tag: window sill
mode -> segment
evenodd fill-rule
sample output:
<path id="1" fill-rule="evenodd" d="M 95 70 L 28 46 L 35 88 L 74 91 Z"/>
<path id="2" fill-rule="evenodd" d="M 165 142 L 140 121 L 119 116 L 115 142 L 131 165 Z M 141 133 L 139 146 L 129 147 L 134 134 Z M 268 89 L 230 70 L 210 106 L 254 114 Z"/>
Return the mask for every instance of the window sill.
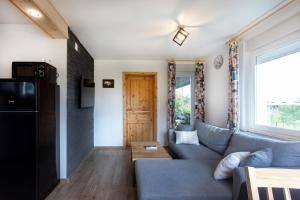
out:
<path id="1" fill-rule="evenodd" d="M 289 141 L 300 141 L 300 131 L 281 128 L 277 128 L 268 126 L 261 125 L 257 125 L 250 128 L 249 127 L 249 131 L 255 133 L 279 139 L 281 139 Z"/>

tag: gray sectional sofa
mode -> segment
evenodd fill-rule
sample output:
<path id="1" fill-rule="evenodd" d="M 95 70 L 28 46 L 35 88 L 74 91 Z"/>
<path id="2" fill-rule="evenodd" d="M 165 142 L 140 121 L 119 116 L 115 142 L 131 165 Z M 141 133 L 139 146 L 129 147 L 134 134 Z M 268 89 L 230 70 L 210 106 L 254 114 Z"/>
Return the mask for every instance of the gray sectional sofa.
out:
<path id="1" fill-rule="evenodd" d="M 138 160 L 135 167 L 138 196 L 139 200 L 226 200 L 237 199 L 242 200 L 247 199 L 247 194 L 244 170 L 242 167 L 236 168 L 233 175 L 233 178 L 221 181 L 214 179 L 213 174 L 216 167 L 223 157 L 233 152 L 244 151 L 248 151 L 253 152 L 265 148 L 272 148 L 273 156 L 272 167 L 291 168 L 300 168 L 300 143 L 296 142 L 290 142 L 273 139 L 245 132 L 235 132 L 206 124 L 196 121 L 194 127 L 180 127 L 184 130 L 197 129 L 198 135 L 200 142 L 200 146 L 195 145 L 175 144 L 175 137 L 174 130 L 169 130 L 169 147 L 173 155 L 177 159 L 171 160 Z M 296 199 L 300 199 L 300 190 L 292 190 L 292 196 Z M 283 199 L 281 190 L 276 190 L 275 195 L 276 199 Z M 264 189 L 260 191 L 261 199 L 265 199 Z"/>

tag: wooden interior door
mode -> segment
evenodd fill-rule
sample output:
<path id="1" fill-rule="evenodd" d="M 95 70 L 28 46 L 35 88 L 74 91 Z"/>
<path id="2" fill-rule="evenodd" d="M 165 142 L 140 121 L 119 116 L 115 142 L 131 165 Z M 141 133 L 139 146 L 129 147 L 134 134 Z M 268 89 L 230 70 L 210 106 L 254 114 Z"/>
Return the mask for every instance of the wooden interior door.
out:
<path id="1" fill-rule="evenodd" d="M 123 87 L 124 97 L 124 146 L 128 147 L 133 142 L 152 141 L 156 141 L 156 73 L 124 73 L 123 75 L 124 89 Z"/>

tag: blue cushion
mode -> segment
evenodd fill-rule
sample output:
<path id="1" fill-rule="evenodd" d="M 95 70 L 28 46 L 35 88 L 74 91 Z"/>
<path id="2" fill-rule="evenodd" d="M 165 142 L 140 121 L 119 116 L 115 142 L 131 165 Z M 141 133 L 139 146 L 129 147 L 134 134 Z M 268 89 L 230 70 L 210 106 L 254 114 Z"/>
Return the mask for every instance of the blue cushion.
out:
<path id="1" fill-rule="evenodd" d="M 195 127 L 198 132 L 198 135 L 200 142 L 212 150 L 217 152 L 221 154 L 224 154 L 226 148 L 232 135 L 232 131 L 229 129 L 225 128 L 221 128 L 204 123 L 196 119 L 195 123 Z"/>
<path id="2" fill-rule="evenodd" d="M 300 142 L 292 142 L 279 140 L 266 137 L 260 136 L 247 132 L 241 132 L 233 134 L 232 138 L 226 151 L 225 155 L 235 152 L 245 151 L 254 152 L 266 148 L 272 148 L 273 158 L 271 166 L 274 167 L 300 167 Z"/>
<path id="3" fill-rule="evenodd" d="M 241 167 L 249 166 L 258 168 L 261 167 L 270 167 L 272 163 L 273 156 L 272 149 L 270 148 L 265 148 L 267 149 L 263 149 L 250 154 L 247 158 L 243 160 L 240 164 Z"/>

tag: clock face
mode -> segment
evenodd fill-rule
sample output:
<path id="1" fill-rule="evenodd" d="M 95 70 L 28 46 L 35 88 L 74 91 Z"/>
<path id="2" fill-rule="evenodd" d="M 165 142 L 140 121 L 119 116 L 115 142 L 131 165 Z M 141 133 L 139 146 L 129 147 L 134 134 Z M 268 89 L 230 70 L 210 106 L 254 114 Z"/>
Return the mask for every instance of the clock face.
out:
<path id="1" fill-rule="evenodd" d="M 216 69 L 220 69 L 222 67 L 223 63 L 223 56 L 222 55 L 218 55 L 214 60 L 214 65 Z"/>

